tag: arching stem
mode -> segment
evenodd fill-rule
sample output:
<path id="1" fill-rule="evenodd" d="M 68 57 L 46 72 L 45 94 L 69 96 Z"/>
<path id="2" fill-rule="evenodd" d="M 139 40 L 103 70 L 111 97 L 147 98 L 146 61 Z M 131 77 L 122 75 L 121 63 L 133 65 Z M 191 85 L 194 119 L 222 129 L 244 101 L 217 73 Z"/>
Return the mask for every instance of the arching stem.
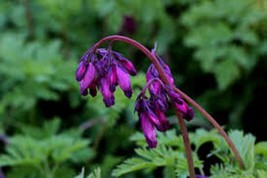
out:
<path id="1" fill-rule="evenodd" d="M 205 118 L 215 127 L 226 141 L 233 153 L 241 168 L 245 168 L 244 162 L 243 161 L 240 155 L 232 141 L 228 136 L 224 130 L 222 128 L 211 115 L 206 112 L 202 107 L 187 95 L 183 92 L 171 84 L 166 75 L 158 60 L 154 57 L 148 49 L 138 42 L 134 40 L 124 36 L 114 35 L 110 36 L 108 36 L 102 39 L 94 45 L 93 50 L 96 49 L 102 44 L 108 41 L 121 41 L 129 44 L 133 46 L 134 46 L 140 50 L 148 57 L 155 67 L 159 73 L 160 77 L 164 83 L 170 86 L 178 93 L 189 103 L 202 113 Z M 195 175 L 194 170 L 193 162 L 192 158 L 192 154 L 191 152 L 186 154 L 187 156 L 188 162 L 192 162 L 192 164 L 188 165 L 190 173 L 190 178 L 191 177 L 195 177 L 191 175 Z M 188 136 L 187 130 L 185 131 L 186 127 L 182 127 L 184 126 L 184 122 L 180 122 L 178 116 L 178 120 L 181 127 L 182 134 Z M 186 149 L 189 147 L 191 151 L 189 139 L 184 140 L 185 147 Z M 189 153 L 191 156 L 188 157 Z"/>
<path id="2" fill-rule="evenodd" d="M 160 76 L 160 77 L 165 84 L 171 85 L 164 71 L 159 62 L 151 53 L 148 49 L 141 44 L 134 40 L 127 37 L 116 35 L 112 35 L 114 36 L 109 36 L 102 39 L 94 45 L 93 50 L 97 49 L 101 44 L 107 41 L 113 41 L 111 42 L 118 41 L 122 41 L 129 44 L 134 46 L 143 52 L 150 60 L 158 71 Z M 190 178 L 195 178 L 194 164 L 193 163 L 191 147 L 189 138 L 186 126 L 185 126 L 184 122 L 181 117 L 178 117 L 179 115 L 180 114 L 176 111 L 177 118 L 180 125 L 185 148 L 187 161 L 189 172 Z"/>
<path id="3" fill-rule="evenodd" d="M 245 165 L 238 151 L 232 141 L 228 136 L 226 132 L 223 129 L 209 113 L 205 110 L 196 102 L 191 98 L 183 92 L 177 88 L 175 87 L 173 87 L 174 91 L 175 91 L 181 95 L 185 100 L 193 106 L 199 111 L 200 111 L 205 118 L 215 127 L 225 140 L 229 146 L 235 156 L 237 161 L 238 161 L 239 165 L 242 169 L 245 169 Z"/>

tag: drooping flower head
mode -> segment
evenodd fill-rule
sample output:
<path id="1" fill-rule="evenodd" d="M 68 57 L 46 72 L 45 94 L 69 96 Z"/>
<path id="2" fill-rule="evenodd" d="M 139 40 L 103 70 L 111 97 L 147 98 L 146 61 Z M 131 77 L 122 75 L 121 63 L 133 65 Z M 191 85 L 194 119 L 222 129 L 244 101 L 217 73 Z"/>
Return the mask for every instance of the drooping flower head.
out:
<path id="1" fill-rule="evenodd" d="M 156 120 L 156 118 L 155 114 L 149 107 L 147 99 L 145 96 L 139 95 L 136 101 L 136 105 L 135 110 L 136 112 L 137 110 L 140 121 L 143 132 L 147 142 L 150 148 L 154 148 L 157 146 L 156 133 L 156 129 L 154 124 Z"/>
<path id="2" fill-rule="evenodd" d="M 183 119 L 184 119 L 188 121 L 192 120 L 194 116 L 194 112 L 191 107 L 188 106 L 186 102 L 182 99 L 181 95 L 175 92 L 171 87 L 167 86 L 166 85 L 166 90 L 167 94 L 174 106 L 177 111 L 181 113 Z"/>
<path id="3" fill-rule="evenodd" d="M 132 90 L 130 80 L 130 75 L 136 75 L 136 70 L 133 64 L 119 53 L 111 50 L 112 49 L 106 49 L 100 48 L 95 50 L 91 49 L 81 57 L 79 65 L 76 71 L 76 79 L 80 84 L 80 90 L 81 94 L 85 96 L 89 94 L 94 97 L 97 93 L 97 90 L 99 90 L 103 96 L 103 100 L 107 108 L 111 106 L 115 103 L 114 92 L 118 84 L 125 94 L 129 99 L 132 95 Z"/>
<path id="4" fill-rule="evenodd" d="M 164 84 L 161 80 L 158 72 L 152 63 L 148 70 L 146 76 L 146 81 L 147 81 L 146 85 L 138 97 L 136 101 L 136 109 L 134 109 L 138 112 L 139 120 L 140 120 L 143 132 L 149 147 L 152 148 L 156 147 L 156 133 L 155 128 L 159 131 L 166 131 L 169 127 L 169 123 L 165 115 L 169 107 L 169 103 L 168 100 L 170 100 L 175 108 L 181 115 L 183 119 L 189 121 L 193 118 L 194 114 L 193 110 L 187 104 L 180 95 L 173 90 L 171 86 Z M 170 69 L 156 53 L 153 48 L 152 53 L 158 60 L 166 74 L 167 78 L 171 85 L 175 86 L 173 77 L 171 73 Z M 149 92 L 149 99 L 145 94 L 147 88 Z"/>

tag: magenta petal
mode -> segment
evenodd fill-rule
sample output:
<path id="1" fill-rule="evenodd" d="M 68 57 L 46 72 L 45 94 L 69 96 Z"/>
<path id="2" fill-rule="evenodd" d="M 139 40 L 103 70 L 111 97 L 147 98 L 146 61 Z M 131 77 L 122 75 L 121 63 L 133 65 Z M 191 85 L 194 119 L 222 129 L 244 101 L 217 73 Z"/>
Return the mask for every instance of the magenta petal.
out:
<path id="1" fill-rule="evenodd" d="M 145 137 L 149 147 L 151 148 L 155 148 L 157 145 L 156 134 L 156 130 L 152 123 L 151 122 L 147 117 L 145 114 L 141 114 L 140 116 L 141 126 Z"/>
<path id="2" fill-rule="evenodd" d="M 153 81 L 150 85 L 148 89 L 149 89 L 150 94 L 159 95 L 162 93 L 162 86 L 159 81 L 155 80 L 156 81 Z"/>
<path id="3" fill-rule="evenodd" d="M 108 72 L 108 76 L 107 76 L 109 80 L 109 83 L 110 91 L 113 92 L 115 91 L 117 83 L 117 80 L 116 67 L 114 64 L 112 67 L 111 66 Z"/>
<path id="4" fill-rule="evenodd" d="M 166 118 L 165 113 L 159 110 L 156 110 L 156 114 L 158 117 L 159 123 L 160 121 L 160 125 L 159 129 L 158 127 L 156 128 L 160 131 L 165 131 L 169 129 L 169 123 L 167 119 Z"/>
<path id="5" fill-rule="evenodd" d="M 112 96 L 108 98 L 106 97 L 104 97 L 103 100 L 105 104 L 106 107 L 110 107 L 115 104 L 115 100 L 114 96 Z"/>
<path id="6" fill-rule="evenodd" d="M 184 101 L 183 104 L 178 104 L 176 103 L 174 104 L 178 111 L 182 112 L 183 113 L 187 113 L 188 107 L 186 103 Z"/>
<path id="7" fill-rule="evenodd" d="M 128 73 L 127 73 L 119 67 L 116 67 L 117 78 L 118 84 L 123 91 L 125 95 L 129 98 L 131 98 L 132 94 L 131 84 L 130 81 L 130 77 Z"/>
<path id="8" fill-rule="evenodd" d="M 95 72 L 96 73 L 94 65 L 91 63 L 90 64 L 89 62 L 88 67 L 83 79 L 84 85 L 84 87 L 88 88 L 94 81 L 95 76 Z"/>
<path id="9" fill-rule="evenodd" d="M 174 79 L 171 73 L 171 71 L 168 65 L 166 64 L 164 64 L 164 68 L 166 73 L 166 75 L 168 79 L 171 84 L 174 84 Z"/>
<path id="10" fill-rule="evenodd" d="M 131 75 L 136 75 L 137 73 L 137 72 L 132 62 L 129 60 L 123 57 L 120 53 L 116 52 L 113 52 L 114 56 L 119 62 L 121 66 L 122 67 Z"/>
<path id="11" fill-rule="evenodd" d="M 133 64 L 128 60 L 124 58 L 122 58 L 121 57 L 120 62 L 122 65 L 127 71 L 130 75 L 136 75 L 137 73 L 137 72 Z"/>
<path id="12" fill-rule="evenodd" d="M 187 113 L 185 115 L 184 113 L 183 119 L 187 120 L 188 121 L 192 120 L 194 116 L 194 112 L 192 108 L 188 107 Z"/>
<path id="13" fill-rule="evenodd" d="M 83 78 L 85 74 L 87 67 L 84 61 L 81 61 L 79 64 L 79 65 L 76 71 L 76 79 L 77 81 L 81 81 Z"/>
<path id="14" fill-rule="evenodd" d="M 161 123 L 157 115 L 149 108 L 148 107 L 148 111 L 146 113 L 147 116 L 154 125 L 159 131 L 162 131 L 163 130 L 162 127 Z"/>
<path id="15" fill-rule="evenodd" d="M 168 103 L 164 103 L 163 100 L 159 99 L 157 99 L 156 101 L 155 99 L 155 104 L 159 105 L 158 106 L 158 109 L 161 111 L 166 112 L 168 109 Z"/>
<path id="16" fill-rule="evenodd" d="M 100 92 L 101 92 L 103 96 L 103 100 L 107 108 L 108 107 L 109 107 L 115 104 L 115 99 L 113 93 L 110 91 L 109 86 L 108 80 L 105 78 L 101 78 L 99 86 Z"/>
<path id="17" fill-rule="evenodd" d="M 182 100 L 181 95 L 173 91 L 173 90 L 168 88 L 167 91 L 168 96 L 169 96 L 172 101 L 181 105 L 185 104 L 184 103 L 183 98 Z"/>
<path id="18" fill-rule="evenodd" d="M 194 112 L 184 101 L 184 104 L 180 105 L 181 104 L 174 103 L 174 106 L 177 110 L 178 111 L 182 114 L 183 119 L 187 120 L 188 121 L 192 120 L 194 116 Z"/>
<path id="19" fill-rule="evenodd" d="M 88 89 L 89 88 L 85 87 L 84 82 L 82 79 L 79 83 L 80 83 L 80 93 L 84 96 L 86 96 L 88 93 Z"/>

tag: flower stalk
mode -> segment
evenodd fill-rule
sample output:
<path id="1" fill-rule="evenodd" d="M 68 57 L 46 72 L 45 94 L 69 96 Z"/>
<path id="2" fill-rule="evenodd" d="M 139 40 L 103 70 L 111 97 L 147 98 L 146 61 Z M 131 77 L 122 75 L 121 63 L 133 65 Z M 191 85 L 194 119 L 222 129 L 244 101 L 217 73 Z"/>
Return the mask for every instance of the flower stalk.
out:
<path id="1" fill-rule="evenodd" d="M 173 79 L 169 70 L 167 66 L 162 65 L 161 61 L 158 58 L 154 51 L 150 52 L 148 49 L 138 42 L 134 40 L 124 36 L 116 35 L 112 35 L 104 38 L 99 41 L 91 48 L 85 54 L 100 53 L 99 48 L 103 43 L 108 42 L 112 43 L 116 41 L 124 42 L 133 46 L 137 48 L 143 52 L 149 59 L 154 66 L 157 72 L 158 76 L 163 83 L 163 85 L 166 85 L 165 89 L 160 88 L 161 86 L 157 83 L 148 85 L 153 85 L 151 90 L 157 92 L 160 90 L 166 90 L 167 94 L 175 108 L 175 112 L 180 126 L 184 143 L 188 165 L 190 177 L 195 178 L 194 166 L 193 161 L 191 147 L 187 129 L 183 119 L 190 120 L 193 116 L 193 111 L 183 100 L 185 100 L 202 113 L 205 118 L 215 127 L 226 141 L 233 153 L 241 168 L 245 167 L 242 159 L 234 144 L 219 124 L 215 121 L 213 117 L 209 114 L 197 103 L 174 85 Z M 112 85 L 109 86 L 109 92 L 111 92 L 111 101 L 106 101 L 106 106 L 111 106 L 114 102 L 112 92 L 114 92 L 117 83 L 124 92 L 126 96 L 130 98 L 131 94 L 130 86 L 128 80 L 128 75 L 136 74 L 136 71 L 130 71 L 135 69 L 130 62 L 121 56 L 116 56 L 120 53 L 113 52 L 112 54 L 114 58 L 119 59 L 115 64 L 117 68 L 115 71 L 117 71 L 117 76 L 124 76 L 124 78 L 127 82 L 116 80 L 116 75 L 112 78 L 109 79 L 109 81 L 114 81 Z M 136 108 L 143 124 L 142 127 L 148 128 L 151 130 L 151 134 L 155 132 L 154 123 L 149 122 L 149 120 L 145 120 L 148 115 L 151 119 L 153 117 L 154 111 L 149 109 L 149 105 L 148 107 L 145 102 L 149 102 L 145 96 L 141 96 L 141 100 L 139 97 L 139 105 L 144 105 Z M 150 135 L 145 135 L 147 140 L 151 147 L 155 147 L 157 143 L 153 141 L 154 134 Z M 108 85 L 100 83 L 98 87 L 102 93 L 104 98 L 108 93 L 104 91 L 101 91 L 101 87 Z M 77 76 L 79 80 L 85 75 L 83 71 L 83 66 L 79 68 L 81 74 Z M 112 71 L 112 67 L 110 67 L 111 74 L 116 73 Z M 159 112 L 165 116 L 163 111 Z M 144 133 L 148 130 L 143 129 Z M 120 65 L 124 66 L 121 68 L 119 68 Z M 104 76 L 101 80 L 105 80 Z M 88 87 L 93 90 L 93 87 Z M 109 54 L 108 51 L 104 53 Z M 174 91 L 174 94 L 170 93 Z M 158 110 L 155 111 L 157 113 Z"/>

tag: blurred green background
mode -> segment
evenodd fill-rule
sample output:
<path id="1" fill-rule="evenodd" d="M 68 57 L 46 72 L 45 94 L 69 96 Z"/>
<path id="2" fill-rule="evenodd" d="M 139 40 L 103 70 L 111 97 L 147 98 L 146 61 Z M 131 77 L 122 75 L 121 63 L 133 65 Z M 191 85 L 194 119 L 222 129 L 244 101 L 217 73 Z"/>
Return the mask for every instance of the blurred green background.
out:
<path id="1" fill-rule="evenodd" d="M 250 132 L 255 135 L 258 141 L 267 139 L 266 101 L 267 93 L 267 0 L 133 0 L 78 0 L 72 1 L 56 0 L 0 0 L 0 7 L 0 144 L 0 153 L 14 153 L 13 157 L 1 157 L 4 173 L 10 177 L 21 177 L 25 175 L 50 177 L 70 177 L 78 173 L 83 166 L 88 170 L 100 165 L 104 177 L 109 177 L 111 169 L 125 158 L 133 155 L 133 143 L 128 139 L 136 130 L 140 130 L 137 117 L 133 112 L 136 96 L 145 82 L 144 74 L 149 64 L 145 56 L 134 48 L 122 43 L 114 43 L 113 49 L 119 51 L 134 62 L 139 73 L 136 77 L 132 78 L 132 84 L 135 92 L 131 101 L 124 97 L 122 92 L 116 92 L 116 105 L 109 109 L 104 108 L 101 96 L 95 98 L 83 97 L 79 94 L 79 88 L 74 75 L 79 59 L 88 48 L 103 37 L 109 35 L 118 34 L 130 37 L 140 42 L 151 50 L 157 41 L 159 53 L 169 65 L 175 77 L 177 86 L 198 102 L 215 117 L 217 121 L 227 129 L 243 129 L 245 133 Z M 189 131 L 199 127 L 211 128 L 198 112 L 196 118 L 189 126 Z M 171 111 L 170 114 L 171 127 L 177 127 Z M 16 150 L 21 155 L 16 155 Z"/>

